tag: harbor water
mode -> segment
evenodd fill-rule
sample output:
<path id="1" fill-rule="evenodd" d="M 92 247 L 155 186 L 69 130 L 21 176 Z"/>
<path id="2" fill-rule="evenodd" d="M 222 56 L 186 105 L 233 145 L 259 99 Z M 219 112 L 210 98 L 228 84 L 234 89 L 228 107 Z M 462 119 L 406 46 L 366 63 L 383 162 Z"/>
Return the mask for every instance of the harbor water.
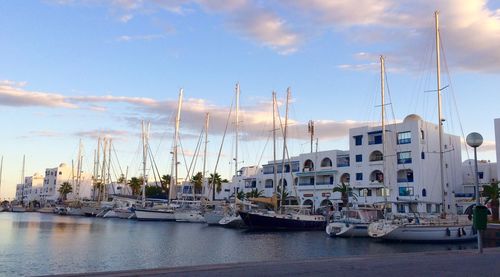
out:
<path id="1" fill-rule="evenodd" d="M 455 244 L 389 243 L 374 240 L 357 238 L 349 239 L 328 237 L 325 232 L 253 232 L 212 227 L 203 224 L 168 222 L 140 222 L 132 220 L 74 217 L 35 213 L 12 213 L 2 212 L 0 216 L 0 276 L 39 275 L 67 273 L 75 273 L 194 265 L 237 262 L 300 259 L 313 259 L 319 257 L 386 254 L 391 253 L 472 249 L 476 247 L 475 242 Z"/>

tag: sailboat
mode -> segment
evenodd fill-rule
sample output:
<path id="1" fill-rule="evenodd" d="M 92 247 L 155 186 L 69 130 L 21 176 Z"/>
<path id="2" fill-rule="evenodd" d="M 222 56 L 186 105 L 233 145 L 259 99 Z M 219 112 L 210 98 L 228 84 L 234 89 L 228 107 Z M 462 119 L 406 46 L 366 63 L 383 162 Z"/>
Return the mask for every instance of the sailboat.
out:
<path id="1" fill-rule="evenodd" d="M 310 208 L 302 206 L 285 206 L 283 205 L 278 209 L 277 201 L 274 201 L 274 211 L 240 211 L 239 214 L 249 229 L 276 230 L 290 231 L 299 230 L 324 230 L 326 223 L 325 217 L 321 215 L 315 215 L 310 213 Z M 287 94 L 285 120 L 283 135 L 283 155 L 282 166 L 285 167 L 285 159 L 287 148 L 286 144 L 288 117 L 288 106 L 291 94 L 290 88 L 287 88 Z M 276 159 L 274 161 L 274 174 L 275 200 L 277 193 Z M 273 116 L 276 108 L 276 96 L 273 91 Z M 275 141 L 275 133 L 276 128 L 273 127 L 273 136 Z M 281 199 L 282 205 L 285 201 L 285 199 Z M 282 186 L 281 191 L 284 191 L 284 186 Z M 273 125 L 276 123 L 273 117 Z M 282 174 L 285 171 L 283 167 Z M 274 151 L 276 151 L 276 147 L 274 147 Z"/>
<path id="2" fill-rule="evenodd" d="M 439 149 L 440 174 L 443 215 L 440 217 L 413 217 L 405 216 L 386 219 L 370 224 L 368 230 L 368 234 L 374 238 L 380 238 L 388 240 L 407 241 L 433 241 L 450 242 L 457 241 L 472 240 L 477 237 L 477 231 L 473 228 L 472 223 L 468 219 L 457 216 L 453 218 L 447 217 L 446 213 L 444 180 L 443 143 L 442 139 L 443 133 L 442 126 L 441 103 L 440 64 L 440 52 L 439 13 L 437 10 L 435 14 L 436 55 L 437 75 L 438 114 Z"/>
<path id="3" fill-rule="evenodd" d="M 154 203 L 152 207 L 146 207 L 146 202 L 145 189 L 147 180 L 146 179 L 146 165 L 147 161 L 148 145 L 149 127 L 146 128 L 143 122 L 142 129 L 143 157 L 143 174 L 142 197 L 142 208 L 136 208 L 134 212 L 137 220 L 144 221 L 175 221 L 174 209 L 172 206 L 162 203 L 158 205 L 154 205 Z M 179 93 L 179 97 L 178 114 L 179 116 L 182 101 L 182 97 L 183 93 L 182 88 Z M 177 124 L 176 126 L 176 132 L 177 130 Z M 130 218 L 131 216 L 127 217 Z"/>
<path id="4" fill-rule="evenodd" d="M 336 213 L 333 217 L 333 221 L 326 226 L 326 232 L 329 236 L 336 237 L 368 237 L 368 226 L 375 221 L 382 219 L 381 210 L 374 208 L 357 208 L 351 209 L 348 205 L 345 210 Z M 385 79 L 385 66 L 384 57 L 380 55 L 381 101 L 381 114 L 382 136 L 382 153 L 386 153 L 386 139 L 385 116 Z M 383 158 L 383 168 L 382 172 L 386 173 L 385 163 L 387 159 Z"/>
<path id="5" fill-rule="evenodd" d="M 230 203 L 224 204 L 221 207 L 217 207 L 212 211 L 206 213 L 207 223 L 214 225 L 220 225 L 224 227 L 231 228 L 241 228 L 245 225 L 238 212 L 238 204 L 242 202 L 237 198 L 235 193 L 234 198 L 234 203 Z M 234 178 L 237 178 L 239 174 L 238 167 L 239 159 L 238 161 L 239 141 L 239 123 L 240 87 L 238 82 L 235 89 L 236 106 L 235 115 L 235 156 L 234 160 L 235 168 Z M 215 198 L 215 184 L 212 184 L 213 194 Z"/>

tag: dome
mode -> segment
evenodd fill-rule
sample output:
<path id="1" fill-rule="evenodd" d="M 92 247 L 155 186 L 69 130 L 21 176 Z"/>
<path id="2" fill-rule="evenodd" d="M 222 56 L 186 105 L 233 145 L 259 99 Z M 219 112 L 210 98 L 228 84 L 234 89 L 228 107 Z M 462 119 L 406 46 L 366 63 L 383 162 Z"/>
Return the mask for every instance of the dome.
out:
<path id="1" fill-rule="evenodd" d="M 423 119 L 418 115 L 416 114 L 411 114 L 407 116 L 406 116 L 403 122 L 412 121 L 419 121 Z"/>

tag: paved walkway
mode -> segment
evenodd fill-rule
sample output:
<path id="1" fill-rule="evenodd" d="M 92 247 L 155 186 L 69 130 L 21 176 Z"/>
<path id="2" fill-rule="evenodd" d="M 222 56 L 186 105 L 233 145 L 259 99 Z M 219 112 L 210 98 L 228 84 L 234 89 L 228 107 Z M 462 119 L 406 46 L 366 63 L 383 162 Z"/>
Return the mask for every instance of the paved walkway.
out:
<path id="1" fill-rule="evenodd" d="M 155 269 L 108 272 L 89 274 L 75 274 L 66 276 L 184 276 L 286 276 L 358 276 L 362 277 L 383 276 L 482 276 L 500 276 L 500 248 L 487 248 L 481 256 L 476 250 L 449 251 L 394 254 L 371 256 L 356 256 L 320 258 L 312 260 L 273 261 L 261 262 L 239 263 L 182 267 L 161 268 Z"/>

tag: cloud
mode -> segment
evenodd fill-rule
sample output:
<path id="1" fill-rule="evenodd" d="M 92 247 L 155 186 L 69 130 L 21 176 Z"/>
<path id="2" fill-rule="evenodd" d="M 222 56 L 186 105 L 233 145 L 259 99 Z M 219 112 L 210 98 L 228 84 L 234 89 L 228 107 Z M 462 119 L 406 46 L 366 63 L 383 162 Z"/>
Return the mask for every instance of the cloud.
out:
<path id="1" fill-rule="evenodd" d="M 112 138 L 113 140 L 117 139 L 118 140 L 125 140 L 127 136 L 130 136 L 130 132 L 124 130 L 102 129 L 97 129 L 95 130 L 81 131 L 74 133 L 74 136 L 85 138 L 97 139 L 98 138 Z"/>
<path id="2" fill-rule="evenodd" d="M 65 134 L 56 131 L 42 130 L 38 130 L 34 131 L 30 131 L 28 135 L 24 135 L 16 137 L 19 139 L 30 139 L 39 137 L 54 138 L 59 137 L 63 137 L 64 135 Z"/>
<path id="3" fill-rule="evenodd" d="M 5 80 L 0 82 L 0 105 L 7 106 L 23 107 L 32 106 L 52 107 L 73 108 L 78 108 L 75 104 L 69 102 L 64 96 L 60 94 L 39 92 L 35 91 L 29 91 L 21 87 L 27 84 L 24 82 L 16 82 Z"/>
<path id="4" fill-rule="evenodd" d="M 116 41 L 122 42 L 141 41 L 149 41 L 154 40 L 161 39 L 165 38 L 165 36 L 161 34 L 150 34 L 148 35 L 137 35 L 135 36 L 123 35 L 117 38 L 116 37 Z"/>

